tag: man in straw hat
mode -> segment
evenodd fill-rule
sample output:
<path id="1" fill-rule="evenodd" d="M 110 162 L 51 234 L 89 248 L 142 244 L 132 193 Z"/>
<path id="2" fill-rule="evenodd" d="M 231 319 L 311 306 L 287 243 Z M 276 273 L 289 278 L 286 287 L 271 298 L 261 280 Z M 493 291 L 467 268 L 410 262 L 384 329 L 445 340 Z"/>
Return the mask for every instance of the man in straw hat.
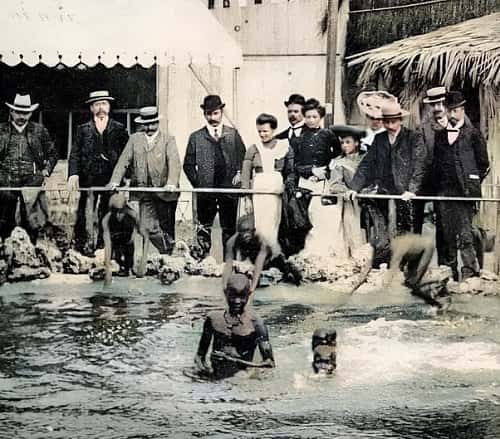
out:
<path id="1" fill-rule="evenodd" d="M 361 190 L 370 186 L 375 186 L 378 193 L 387 194 L 403 195 L 403 200 L 397 201 L 397 234 L 414 231 L 415 227 L 413 220 L 411 198 L 420 190 L 425 170 L 425 150 L 421 133 L 410 130 L 402 125 L 403 118 L 409 115 L 409 111 L 404 110 L 397 101 L 388 100 L 381 108 L 381 115 L 386 131 L 376 135 L 371 147 L 359 165 L 350 184 L 351 191 L 346 195 L 351 197 Z M 381 216 L 387 225 L 388 206 L 386 202 L 375 203 L 382 214 Z M 381 240 L 380 246 L 387 247 L 389 240 Z M 375 257 L 376 262 L 381 262 Z"/>
<path id="2" fill-rule="evenodd" d="M 148 193 L 133 193 L 133 198 L 139 199 L 141 225 L 148 231 L 150 240 L 161 254 L 171 254 L 175 241 L 175 214 L 179 193 L 174 191 L 178 188 L 181 166 L 179 155 L 176 144 L 175 137 L 162 132 L 159 127 L 160 116 L 157 107 L 149 106 L 140 109 L 140 115 L 133 121 L 142 126 L 142 131 L 132 135 L 123 151 L 113 172 L 110 182 L 110 188 L 118 187 L 127 173 L 131 179 L 131 186 L 164 188 L 166 192 Z"/>
<path id="3" fill-rule="evenodd" d="M 385 91 L 373 90 L 367 90 L 361 92 L 357 97 L 357 104 L 361 114 L 365 116 L 367 121 L 366 135 L 361 140 L 361 145 L 360 150 L 366 152 L 371 146 L 376 135 L 385 131 L 382 118 L 382 107 L 385 102 L 396 102 L 397 100 L 393 95 Z"/>
<path id="4" fill-rule="evenodd" d="M 238 188 L 241 183 L 241 170 L 246 151 L 245 146 L 237 130 L 222 123 L 224 105 L 219 95 L 207 95 L 200 106 L 207 124 L 202 128 L 192 133 L 189 138 L 183 166 L 184 171 L 190 182 L 194 188 Z M 219 219 L 222 230 L 222 241 L 224 248 L 227 241 L 236 231 L 238 197 L 230 194 L 206 193 L 199 193 L 195 196 L 197 219 L 197 240 L 204 257 L 210 252 L 211 244 L 211 230 L 216 214 L 219 213 Z"/>
<path id="5" fill-rule="evenodd" d="M 448 123 L 446 129 L 437 131 L 435 135 L 432 180 L 435 186 L 435 191 L 439 196 L 458 197 L 481 197 L 481 183 L 489 171 L 489 161 L 486 143 L 480 131 L 467 120 L 465 112 L 465 105 L 466 101 L 461 92 L 452 91 L 447 94 L 446 105 L 448 109 Z M 475 209 L 475 203 L 459 201 L 443 201 L 437 203 L 437 222 L 438 232 L 442 238 L 443 250 L 443 263 L 452 269 L 455 281 L 459 278 L 457 258 L 457 250 L 460 250 L 463 266 L 461 270 L 462 279 L 477 275 L 479 270 L 476 258 L 472 228 L 472 220 Z"/>
<path id="6" fill-rule="evenodd" d="M 448 124 L 446 106 L 445 102 L 447 91 L 445 86 L 437 86 L 427 90 L 425 96 L 422 101 L 425 106 L 421 124 L 419 128 L 422 134 L 426 153 L 425 173 L 421 191 L 422 195 L 430 195 L 434 194 L 434 186 L 432 180 L 432 165 L 434 150 L 434 145 L 435 135 L 437 131 L 445 129 Z M 414 211 L 416 227 L 416 231 L 420 233 L 424 224 L 425 208 L 426 202 L 422 201 L 415 201 L 414 205 L 415 209 Z M 442 239 L 437 228 L 436 240 L 436 244 L 438 260 L 438 265 L 443 265 Z"/>
<path id="7" fill-rule="evenodd" d="M 69 159 L 68 183 L 70 190 L 77 190 L 81 187 L 104 186 L 108 183 L 115 165 L 128 139 L 128 133 L 124 125 L 116 121 L 110 117 L 110 108 L 114 98 L 105 90 L 91 92 L 87 101 L 92 116 L 89 121 L 77 127 Z M 75 246 L 81 253 L 90 254 L 94 251 L 94 244 L 89 241 L 90 237 L 88 231 L 92 225 L 87 225 L 85 212 L 88 198 L 88 192 L 81 192 L 78 208 L 77 219 L 74 230 Z M 110 193 L 99 193 L 94 198 L 94 205 L 91 210 L 93 211 L 99 202 L 98 213 L 99 230 L 97 240 L 97 247 L 103 246 L 101 222 L 108 210 L 109 199 Z"/>
<path id="8" fill-rule="evenodd" d="M 30 120 L 33 113 L 40 105 L 37 103 L 32 104 L 30 95 L 24 95 L 16 94 L 13 104 L 5 102 L 9 109 L 9 121 L 0 124 L 0 185 L 13 187 L 32 186 L 41 186 L 46 178 L 50 176 L 57 162 L 57 151 L 46 128 L 41 125 Z M 11 191 L 9 192 L 0 192 L 0 237 L 3 239 L 9 236 L 16 224 L 16 208 L 18 200 L 20 201 L 21 224 L 35 241 L 40 230 L 45 224 L 48 217 L 47 202 L 44 191 L 39 193 L 30 191 L 23 192 Z"/>

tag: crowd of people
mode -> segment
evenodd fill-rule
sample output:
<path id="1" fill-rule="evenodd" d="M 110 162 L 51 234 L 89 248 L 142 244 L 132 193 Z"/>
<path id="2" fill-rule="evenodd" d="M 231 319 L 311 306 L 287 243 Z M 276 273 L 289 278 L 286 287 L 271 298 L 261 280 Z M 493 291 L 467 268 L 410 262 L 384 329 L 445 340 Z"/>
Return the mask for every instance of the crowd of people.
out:
<path id="1" fill-rule="evenodd" d="M 214 191 L 194 193 L 197 229 L 192 254 L 201 259 L 210 254 L 213 220 L 219 214 L 225 258 L 228 262 L 224 277 L 228 280 L 232 271 L 231 261 L 248 258 L 256 267 L 250 291 L 257 287 L 259 274 L 266 265 L 278 267 L 295 283 L 301 277 L 286 259 L 293 254 L 349 258 L 357 248 L 369 241 L 375 251 L 373 266 L 390 262 L 391 254 L 387 200 L 359 198 L 360 193 L 400 195 L 396 202 L 397 234 L 421 234 L 424 217 L 424 202 L 412 199 L 417 195 L 436 195 L 448 197 L 481 197 L 481 181 L 488 174 L 489 164 L 485 140 L 465 114 L 465 100 L 461 92 L 437 87 L 428 90 L 422 102 L 429 108 L 419 128 L 412 130 L 402 125 L 409 112 L 402 108 L 397 98 L 386 91 L 364 90 L 357 97 L 358 108 L 366 120 L 366 126 L 334 125 L 324 127 L 325 109 L 317 99 L 293 94 L 284 102 L 290 126 L 277 134 L 278 121 L 275 115 L 263 113 L 256 117 L 256 142 L 246 147 L 237 130 L 223 123 L 225 105 L 219 95 L 207 95 L 200 105 L 206 124 L 189 136 L 185 157 L 182 164 L 174 136 L 159 129 L 161 117 L 156 107 L 143 107 L 135 121 L 138 131 L 129 135 L 125 126 L 112 118 L 111 109 L 114 99 L 107 91 L 92 91 L 86 101 L 90 110 L 90 121 L 77 127 L 69 158 L 68 187 L 74 191 L 95 186 L 106 186 L 108 190 L 95 193 L 92 208 L 98 210 L 99 226 L 96 247 L 108 246 L 108 257 L 118 259 L 121 274 L 129 276 L 133 262 L 132 231 L 137 230 L 163 254 L 171 254 L 175 244 L 175 217 L 182 169 L 194 188 L 208 188 Z M 8 122 L 0 124 L 0 184 L 4 187 L 42 186 L 57 164 L 57 152 L 46 128 L 30 119 L 39 104 L 32 104 L 30 96 L 17 94 L 13 103 L 6 103 L 10 110 Z M 476 276 L 479 271 L 472 223 L 477 203 L 466 201 L 440 201 L 434 203 L 438 262 L 451 268 L 455 280 Z M 3 190 L 0 217 L 0 236 L 6 239 L 16 224 L 19 211 L 21 224 L 34 240 L 49 225 L 47 200 L 43 191 Z M 74 230 L 74 247 L 84 255 L 96 250 L 88 235 L 88 192 L 82 190 Z M 131 198 L 139 201 L 139 213 L 134 213 L 123 199 L 110 199 L 112 191 L 126 184 L 132 187 L 162 189 L 155 192 L 131 192 Z M 251 195 L 232 193 L 224 189 L 253 190 Z M 458 269 L 457 254 L 460 249 L 462 262 L 461 274 Z"/>
<path id="2" fill-rule="evenodd" d="M 325 110 L 318 100 L 293 93 L 284 103 L 290 126 L 277 134 L 278 121 L 275 115 L 263 113 L 256 117 L 256 142 L 246 147 L 236 129 L 223 124 L 224 104 L 219 95 L 207 95 L 200 106 L 207 124 L 190 135 L 182 164 L 174 136 L 160 129 L 161 115 L 156 107 L 143 107 L 135 121 L 138 131 L 130 135 L 124 125 L 111 118 L 112 97 L 108 91 L 94 91 L 89 94 L 90 121 L 78 126 L 69 158 L 69 191 L 81 191 L 74 233 L 74 247 L 85 255 L 98 248 L 105 247 L 106 283 L 111 280 L 110 262 L 113 257 L 120 266 L 119 275 L 130 276 L 134 262 L 134 232 L 143 236 L 142 258 L 135 275 L 144 276 L 149 242 L 162 254 L 171 254 L 175 246 L 175 215 L 179 194 L 179 180 L 183 170 L 193 188 L 204 188 L 192 196 L 196 207 L 196 243 L 190 247 L 191 255 L 203 260 L 211 251 L 213 219 L 219 214 L 224 252 L 223 288 L 228 309 L 210 313 L 205 321 L 195 361 L 197 375 L 220 379 L 250 367 L 275 367 L 275 363 L 266 325 L 248 305 L 265 267 L 277 267 L 285 279 L 298 284 L 302 276 L 289 260 L 290 255 L 347 258 L 367 242 L 374 248 L 373 266 L 389 262 L 392 269 L 406 268 L 406 285 L 417 289 L 432 257 L 434 239 L 422 235 L 425 202 L 413 199 L 418 195 L 439 195 L 452 199 L 434 202 L 438 264 L 450 266 L 455 281 L 478 275 L 482 257 L 476 251 L 473 221 L 477 203 L 466 198 L 481 198 L 481 184 L 490 169 L 485 140 L 466 115 L 463 93 L 439 87 L 428 89 L 423 102 L 428 110 L 419 128 L 412 130 L 402 125 L 409 112 L 402 108 L 396 97 L 385 91 L 365 90 L 356 97 L 359 110 L 366 119 L 366 126 L 324 125 Z M 17 95 L 9 106 L 9 120 L 0 125 L 0 237 L 6 239 L 18 222 L 35 242 L 50 226 L 48 205 L 43 186 L 58 161 L 56 149 L 46 128 L 30 119 L 37 106 L 28 95 Z M 317 329 L 312 337 L 313 371 L 331 374 L 336 366 L 336 334 L 334 329 Z M 383 194 L 396 196 L 396 237 L 389 232 L 388 199 L 363 197 L 358 194 Z M 95 244 L 89 235 L 88 211 L 97 210 L 99 228 Z M 116 188 L 140 188 L 129 195 L 138 202 L 139 212 L 130 207 L 124 192 Z M 253 274 L 237 273 L 235 261 L 251 261 Z M 92 195 L 86 189 L 97 186 L 107 188 Z M 263 361 L 252 360 L 258 347 Z M 461 252 L 462 268 L 458 271 L 457 251 Z M 211 344 L 210 365 L 206 357 Z"/>

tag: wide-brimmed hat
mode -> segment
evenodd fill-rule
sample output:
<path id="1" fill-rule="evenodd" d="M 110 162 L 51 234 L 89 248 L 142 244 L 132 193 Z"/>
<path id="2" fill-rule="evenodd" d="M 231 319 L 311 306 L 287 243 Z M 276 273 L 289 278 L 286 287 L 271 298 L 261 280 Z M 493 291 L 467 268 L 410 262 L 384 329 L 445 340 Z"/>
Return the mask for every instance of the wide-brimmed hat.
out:
<path id="1" fill-rule="evenodd" d="M 381 90 L 374 91 L 365 91 L 360 93 L 357 97 L 357 102 L 360 112 L 371 118 L 378 119 L 382 118 L 382 106 L 387 102 L 397 102 L 397 98 L 393 95 L 385 91 Z"/>
<path id="2" fill-rule="evenodd" d="M 462 92 L 458 91 L 450 91 L 447 95 L 446 105 L 450 110 L 464 105 L 466 102 L 466 100 L 463 95 Z"/>
<path id="3" fill-rule="evenodd" d="M 396 100 L 396 102 L 389 101 L 384 103 L 382 107 L 382 119 L 392 119 L 405 117 L 411 114 L 406 110 L 401 108 L 400 104 Z"/>
<path id="4" fill-rule="evenodd" d="M 446 97 L 446 87 L 442 86 L 437 87 L 431 88 L 426 91 L 426 97 L 423 98 L 423 103 L 429 104 L 434 103 L 441 102 L 445 101 Z"/>
<path id="5" fill-rule="evenodd" d="M 360 139 L 367 135 L 366 130 L 355 126 L 349 125 L 334 125 L 330 127 L 330 130 L 334 132 L 337 136 L 342 137 L 351 136 L 355 138 Z"/>
<path id="6" fill-rule="evenodd" d="M 21 112 L 32 112 L 39 107 L 39 103 L 32 104 L 30 95 L 24 95 L 16 94 L 13 104 L 6 102 L 5 103 L 8 107 L 16 111 Z"/>
<path id="7" fill-rule="evenodd" d="M 102 90 L 98 91 L 94 91 L 89 93 L 89 98 L 84 102 L 88 104 L 93 102 L 105 100 L 110 101 L 114 101 L 115 99 L 111 96 L 107 90 Z"/>
<path id="8" fill-rule="evenodd" d="M 204 112 L 212 112 L 225 107 L 225 103 L 223 103 L 219 95 L 209 95 L 204 98 L 203 102 L 200 106 L 201 110 L 202 108 Z"/>
<path id="9" fill-rule="evenodd" d="M 288 99 L 289 100 L 284 101 L 285 108 L 286 107 L 292 104 L 296 104 L 304 106 L 306 102 L 305 97 L 299 94 L 291 94 Z"/>
<path id="10" fill-rule="evenodd" d="M 158 112 L 158 108 L 154 106 L 150 106 L 148 107 L 144 107 L 139 110 L 139 116 L 134 119 L 134 122 L 141 124 L 144 124 L 158 122 L 162 117 Z"/>

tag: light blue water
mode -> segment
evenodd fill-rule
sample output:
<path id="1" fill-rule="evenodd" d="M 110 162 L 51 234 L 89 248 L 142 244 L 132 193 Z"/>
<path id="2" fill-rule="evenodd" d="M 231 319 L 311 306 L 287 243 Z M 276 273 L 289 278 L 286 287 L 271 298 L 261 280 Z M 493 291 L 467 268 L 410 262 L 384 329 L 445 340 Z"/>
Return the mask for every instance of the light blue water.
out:
<path id="1" fill-rule="evenodd" d="M 43 281 L 0 287 L 0 438 L 163 438 L 167 437 L 354 438 L 500 438 L 500 299 L 456 296 L 450 310 L 442 315 L 404 291 L 392 290 L 349 296 L 335 296 L 326 288 L 311 284 L 299 288 L 280 285 L 258 290 L 254 308 L 267 321 L 278 368 L 248 372 L 222 382 L 193 381 L 182 372 L 190 369 L 206 312 L 224 306 L 218 279 L 186 278 L 166 288 L 156 280 L 115 280 L 112 287 L 103 293 L 102 286 L 83 277 L 55 276 Z M 311 374 L 310 336 L 318 326 L 334 326 L 338 332 L 338 369 L 334 377 L 318 379 Z"/>

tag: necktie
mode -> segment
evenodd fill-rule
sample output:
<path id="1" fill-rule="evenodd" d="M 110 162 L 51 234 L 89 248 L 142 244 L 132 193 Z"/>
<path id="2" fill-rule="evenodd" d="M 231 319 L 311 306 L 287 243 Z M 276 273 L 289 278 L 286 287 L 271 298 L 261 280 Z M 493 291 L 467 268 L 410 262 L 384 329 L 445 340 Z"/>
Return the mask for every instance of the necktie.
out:
<path id="1" fill-rule="evenodd" d="M 218 130 L 216 127 L 214 130 L 214 139 L 217 141 L 219 141 L 220 137 L 218 131 Z"/>

